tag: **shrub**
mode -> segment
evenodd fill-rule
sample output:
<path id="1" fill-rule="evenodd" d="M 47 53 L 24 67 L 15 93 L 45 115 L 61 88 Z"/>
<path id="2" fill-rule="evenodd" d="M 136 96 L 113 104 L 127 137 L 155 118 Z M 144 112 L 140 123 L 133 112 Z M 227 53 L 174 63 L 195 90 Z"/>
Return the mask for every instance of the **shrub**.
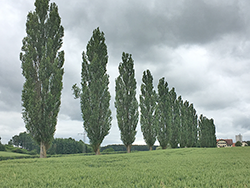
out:
<path id="1" fill-rule="evenodd" d="M 29 154 L 29 153 L 26 149 L 16 148 L 13 150 L 12 151 L 14 152 L 24 154 Z"/>
<path id="2" fill-rule="evenodd" d="M 110 147 L 111 148 L 104 149 L 103 152 L 106 153 L 111 153 L 115 151 L 114 149 Z"/>
<path id="3" fill-rule="evenodd" d="M 247 141 L 248 146 L 250 146 L 250 141 Z"/>
<path id="4" fill-rule="evenodd" d="M 28 153 L 31 155 L 37 155 L 38 153 L 36 149 L 33 150 Z"/>
<path id="5" fill-rule="evenodd" d="M 238 140 L 235 144 L 235 146 L 242 146 L 242 143 L 239 141 Z"/>

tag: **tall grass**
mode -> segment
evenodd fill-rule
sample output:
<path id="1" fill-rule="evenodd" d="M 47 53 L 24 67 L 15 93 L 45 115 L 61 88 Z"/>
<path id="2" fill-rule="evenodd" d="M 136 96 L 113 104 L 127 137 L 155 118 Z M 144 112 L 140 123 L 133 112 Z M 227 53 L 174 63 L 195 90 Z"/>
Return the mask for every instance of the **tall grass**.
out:
<path id="1" fill-rule="evenodd" d="M 39 159 L 24 159 L 0 161 L 0 187 L 250 187 L 249 175 L 250 169 L 250 147 L 240 147 L 238 148 L 191 148 L 175 149 L 141 152 L 126 154 L 115 154 L 96 156 L 72 156 L 55 158 Z"/>

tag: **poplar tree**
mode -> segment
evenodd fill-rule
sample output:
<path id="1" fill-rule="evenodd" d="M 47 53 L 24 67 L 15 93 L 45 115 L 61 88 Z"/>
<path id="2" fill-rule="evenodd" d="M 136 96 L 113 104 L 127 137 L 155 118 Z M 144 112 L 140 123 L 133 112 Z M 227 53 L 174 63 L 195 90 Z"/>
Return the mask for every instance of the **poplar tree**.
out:
<path id="1" fill-rule="evenodd" d="M 179 122 L 178 115 L 179 117 L 178 107 L 177 98 L 176 100 L 177 95 L 174 88 L 172 88 L 169 93 L 170 99 L 170 108 L 171 126 L 171 133 L 170 144 L 172 148 L 176 148 L 178 146 L 179 136 Z"/>
<path id="2" fill-rule="evenodd" d="M 121 139 L 123 143 L 127 149 L 127 152 L 130 153 L 132 144 L 135 141 L 136 129 L 137 126 L 139 113 L 138 112 L 138 103 L 136 97 L 136 84 L 134 67 L 134 63 L 132 57 L 132 55 L 124 52 L 122 54 L 122 61 L 119 65 L 119 75 L 116 80 L 116 84 L 115 89 L 116 93 L 115 100 L 115 105 L 117 113 L 117 119 L 119 128 L 121 132 Z"/>
<path id="3" fill-rule="evenodd" d="M 155 111 L 156 111 L 156 107 L 157 103 L 156 102 L 157 98 L 156 93 L 153 88 L 153 77 L 150 72 L 149 70 L 143 72 L 142 82 L 141 87 L 140 104 L 140 109 L 141 113 L 140 120 L 141 128 L 143 135 L 145 141 L 149 147 L 150 150 L 152 150 L 152 146 L 153 146 L 156 140 L 157 133 L 156 130 L 157 123 Z"/>
<path id="4" fill-rule="evenodd" d="M 214 121 L 213 119 L 209 119 L 204 116 L 201 113 L 199 120 L 199 142 L 201 147 L 216 147 L 216 143 L 215 128 Z"/>
<path id="5" fill-rule="evenodd" d="M 169 92 L 168 83 L 164 81 L 164 77 L 159 80 L 158 87 L 158 103 L 157 107 L 156 114 L 158 120 L 157 133 L 157 138 L 159 142 L 162 149 L 166 149 L 168 143 L 169 143 L 171 136 L 171 120 L 170 109 Z"/>
<path id="6" fill-rule="evenodd" d="M 54 2 L 49 5 L 49 0 L 36 0 L 35 5 L 35 11 L 28 13 L 26 25 L 26 31 L 27 35 L 23 40 L 23 45 L 21 49 L 23 52 L 20 53 L 20 59 L 22 63 L 22 73 L 25 78 L 25 82 L 23 86 L 22 94 L 23 118 L 27 129 L 34 139 L 40 146 L 40 157 L 42 158 L 46 157 L 46 150 L 50 147 L 56 128 L 58 114 L 61 102 L 62 80 L 64 71 L 63 67 L 64 61 L 64 52 L 59 50 L 62 45 L 62 38 L 64 34 L 64 30 L 61 24 L 61 19 L 59 15 L 57 6 Z"/>
<path id="7" fill-rule="evenodd" d="M 76 84 L 72 86 L 73 91 L 76 99 L 80 97 L 82 116 L 84 123 L 84 128 L 87 133 L 88 138 L 90 139 L 90 143 L 96 155 L 100 154 L 100 146 L 103 140 L 108 133 L 111 127 L 111 119 L 110 100 L 111 96 L 108 90 L 109 78 L 106 67 L 108 62 L 108 56 L 104 33 L 97 28 L 93 31 L 93 35 L 87 45 L 87 51 L 82 53 L 82 64 L 81 83 L 82 89 L 78 88 Z"/>
<path id="8" fill-rule="evenodd" d="M 196 113 L 196 111 L 192 103 L 190 106 L 190 113 L 191 119 L 190 117 L 191 133 L 191 147 L 195 147 L 197 146 L 197 142 L 198 126 L 198 117 Z"/>

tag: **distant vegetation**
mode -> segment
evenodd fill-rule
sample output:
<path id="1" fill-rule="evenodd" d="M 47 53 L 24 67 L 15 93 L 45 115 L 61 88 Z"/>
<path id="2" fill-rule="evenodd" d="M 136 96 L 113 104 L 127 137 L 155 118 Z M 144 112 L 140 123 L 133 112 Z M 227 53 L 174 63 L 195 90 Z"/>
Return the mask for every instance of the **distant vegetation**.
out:
<path id="1" fill-rule="evenodd" d="M 185 148 L 166 150 L 161 150 L 131 153 L 132 154 L 124 154 L 93 156 L 81 156 L 81 154 L 64 157 L 50 158 L 42 160 L 36 159 L 24 159 L 0 161 L 0 183 L 1 187 L 98 187 L 104 188 L 107 187 L 172 187 L 246 187 L 250 186 L 249 173 L 250 160 L 245 156 L 250 156 L 250 147 L 235 147 L 233 148 Z"/>
<path id="2" fill-rule="evenodd" d="M 87 154 L 93 153 L 93 150 L 91 146 L 87 144 L 85 144 L 82 140 L 78 141 L 72 138 L 55 138 L 52 142 L 52 144 L 47 153 L 50 155 L 63 154 L 70 154 L 85 153 L 89 153 Z M 4 147 L 9 151 L 19 153 L 35 155 L 35 154 L 39 154 L 39 147 L 37 143 L 33 141 L 32 137 L 28 133 L 24 132 L 22 132 L 18 135 L 16 135 L 11 138 L 7 146 L 1 145 Z M 123 145 L 108 145 L 103 147 L 102 148 L 101 146 L 100 151 L 105 153 L 116 152 L 125 152 L 127 151 L 125 146 Z M 145 145 L 133 145 L 131 151 L 147 151 L 150 149 Z M 153 149 L 156 149 L 156 146 L 153 146 Z M 14 145 L 15 147 L 12 146 Z"/>

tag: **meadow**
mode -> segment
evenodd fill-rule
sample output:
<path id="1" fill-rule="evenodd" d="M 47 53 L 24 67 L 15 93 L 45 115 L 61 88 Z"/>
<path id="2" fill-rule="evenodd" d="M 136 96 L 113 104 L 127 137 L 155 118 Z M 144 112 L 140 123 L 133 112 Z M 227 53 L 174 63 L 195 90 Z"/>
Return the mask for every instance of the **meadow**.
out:
<path id="1" fill-rule="evenodd" d="M 3 157 L 10 157 L 23 156 L 27 156 L 29 155 L 17 153 L 11 152 L 0 151 L 0 156 Z"/>
<path id="2" fill-rule="evenodd" d="M 0 161 L 0 187 L 144 187 L 238 187 L 250 187 L 250 180 L 249 176 L 250 168 L 250 147 L 237 147 L 235 148 L 194 148 L 172 149 L 151 151 L 137 152 L 126 154 L 115 154 L 95 156 L 67 155 L 63 157 L 53 157 L 45 159 L 24 159 L 6 160 Z"/>

